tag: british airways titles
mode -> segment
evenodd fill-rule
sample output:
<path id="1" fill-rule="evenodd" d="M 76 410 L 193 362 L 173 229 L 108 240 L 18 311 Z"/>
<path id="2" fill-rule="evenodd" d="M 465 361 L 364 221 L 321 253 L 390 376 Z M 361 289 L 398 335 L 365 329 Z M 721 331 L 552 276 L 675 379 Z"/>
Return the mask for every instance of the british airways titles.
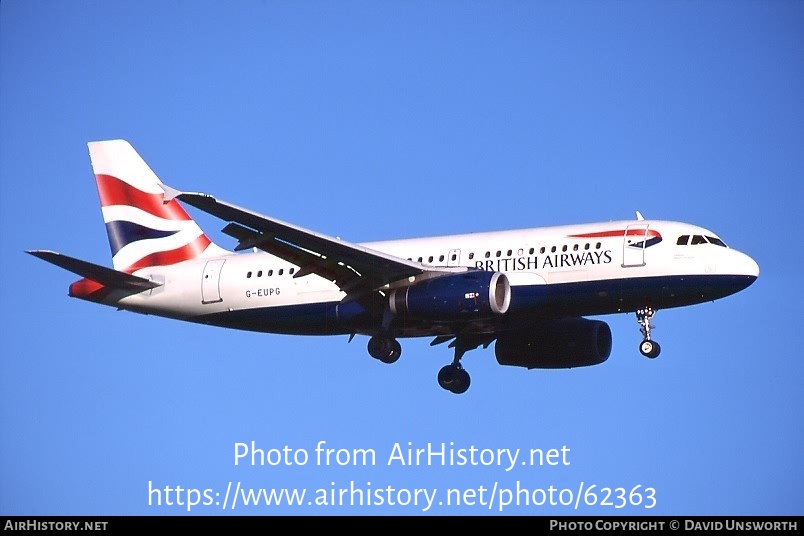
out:
<path id="1" fill-rule="evenodd" d="M 475 261 L 476 268 L 488 271 L 528 271 L 569 267 L 583 267 L 591 265 L 597 265 L 608 264 L 612 262 L 612 250 L 594 251 L 580 251 L 560 252 L 545 254 L 541 257 L 536 255 L 495 258 Z"/>

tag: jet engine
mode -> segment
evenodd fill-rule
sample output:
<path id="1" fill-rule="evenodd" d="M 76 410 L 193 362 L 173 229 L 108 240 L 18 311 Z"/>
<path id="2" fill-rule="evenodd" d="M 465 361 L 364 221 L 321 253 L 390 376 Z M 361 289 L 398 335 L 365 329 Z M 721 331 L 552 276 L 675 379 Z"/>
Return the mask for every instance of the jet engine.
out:
<path id="1" fill-rule="evenodd" d="M 579 318 L 571 318 L 540 325 L 526 331 L 508 332 L 499 335 L 495 346 L 495 352 L 498 363 L 502 365 L 519 366 L 529 368 L 570 368 L 600 364 L 609 358 L 612 346 L 612 335 L 608 324 L 602 321 Z"/>
<path id="2" fill-rule="evenodd" d="M 509 308 L 511 297 L 511 288 L 507 277 L 503 273 L 478 270 L 441 276 L 415 283 L 409 286 L 392 290 L 389 296 L 390 308 L 395 315 L 431 320 L 456 321 L 504 314 Z"/>

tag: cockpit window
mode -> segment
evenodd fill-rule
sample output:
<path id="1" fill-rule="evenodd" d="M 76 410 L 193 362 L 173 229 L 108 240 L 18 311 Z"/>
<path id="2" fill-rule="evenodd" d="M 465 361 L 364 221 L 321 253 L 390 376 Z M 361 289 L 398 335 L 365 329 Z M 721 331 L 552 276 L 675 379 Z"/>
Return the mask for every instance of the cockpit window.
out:
<path id="1" fill-rule="evenodd" d="M 722 240 L 716 237 L 711 236 L 695 235 L 681 235 L 677 241 L 677 245 L 695 245 L 711 243 L 711 244 L 723 247 L 728 247 Z"/>
<path id="2" fill-rule="evenodd" d="M 703 236 L 699 235 L 692 235 L 691 245 L 697 245 L 706 243 L 706 239 Z"/>

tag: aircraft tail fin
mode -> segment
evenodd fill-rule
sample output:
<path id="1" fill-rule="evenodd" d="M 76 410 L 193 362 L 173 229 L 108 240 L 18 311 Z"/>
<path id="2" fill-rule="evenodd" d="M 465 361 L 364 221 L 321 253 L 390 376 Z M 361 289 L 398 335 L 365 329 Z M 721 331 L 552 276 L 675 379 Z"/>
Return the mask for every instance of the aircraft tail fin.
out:
<path id="1" fill-rule="evenodd" d="M 95 175 L 115 270 L 131 273 L 145 267 L 175 264 L 189 259 L 222 255 L 228 252 L 213 243 L 174 198 L 166 200 L 161 181 L 130 144 L 124 140 L 93 141 L 88 144 L 93 170 Z"/>

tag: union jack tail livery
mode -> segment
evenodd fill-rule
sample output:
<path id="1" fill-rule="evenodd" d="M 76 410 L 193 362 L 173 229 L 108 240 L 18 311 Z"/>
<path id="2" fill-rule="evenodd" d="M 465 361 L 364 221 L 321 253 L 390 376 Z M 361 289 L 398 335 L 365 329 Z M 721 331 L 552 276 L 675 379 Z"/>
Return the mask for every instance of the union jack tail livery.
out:
<path id="1" fill-rule="evenodd" d="M 219 256 L 227 252 L 213 243 L 175 199 L 165 200 L 161 181 L 130 144 L 123 139 L 88 143 L 93 170 L 95 175 L 115 270 L 131 273 L 142 268 L 175 264 L 179 262 L 202 257 Z"/>

